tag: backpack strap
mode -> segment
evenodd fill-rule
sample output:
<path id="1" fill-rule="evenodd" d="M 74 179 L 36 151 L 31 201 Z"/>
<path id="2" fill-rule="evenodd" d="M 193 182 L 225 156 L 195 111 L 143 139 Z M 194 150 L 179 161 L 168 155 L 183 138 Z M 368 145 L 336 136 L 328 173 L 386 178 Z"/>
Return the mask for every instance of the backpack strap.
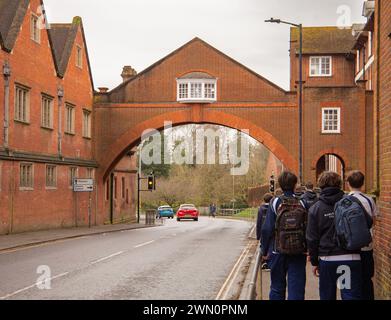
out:
<path id="1" fill-rule="evenodd" d="M 369 228 L 372 228 L 373 222 L 372 216 L 369 214 L 359 199 L 353 195 L 348 195 L 347 198 L 356 203 L 361 207 L 364 212 L 367 222 Z M 367 197 L 366 200 L 368 200 Z M 372 209 L 372 204 L 371 207 Z"/>
<path id="2" fill-rule="evenodd" d="M 368 203 L 370 207 L 371 211 L 372 213 L 374 209 L 373 206 L 372 202 L 365 194 L 361 193 L 360 194 Z"/>

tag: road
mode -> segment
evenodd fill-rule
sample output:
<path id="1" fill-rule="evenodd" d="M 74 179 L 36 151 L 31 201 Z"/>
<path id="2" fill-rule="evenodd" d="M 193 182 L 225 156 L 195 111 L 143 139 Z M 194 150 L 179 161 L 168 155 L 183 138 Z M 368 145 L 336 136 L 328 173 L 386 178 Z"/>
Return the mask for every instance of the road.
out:
<path id="1" fill-rule="evenodd" d="M 152 299 L 173 299 L 186 300 L 215 299 L 219 291 L 246 245 L 248 233 L 251 227 L 250 223 L 242 221 L 206 218 L 201 218 L 198 222 L 186 221 L 165 220 L 165 224 L 161 227 L 132 230 L 56 242 L 0 254 L 0 299 L 88 299 Z M 50 289 L 38 289 L 36 283 L 40 276 L 37 272 L 38 266 L 49 266 L 43 268 L 50 281 Z"/>

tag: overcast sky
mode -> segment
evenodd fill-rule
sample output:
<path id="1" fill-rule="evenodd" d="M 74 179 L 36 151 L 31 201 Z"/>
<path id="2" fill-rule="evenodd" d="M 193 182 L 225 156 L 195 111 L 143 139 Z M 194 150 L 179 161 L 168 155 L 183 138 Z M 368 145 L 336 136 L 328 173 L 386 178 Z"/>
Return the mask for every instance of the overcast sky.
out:
<path id="1" fill-rule="evenodd" d="M 49 22 L 70 22 L 73 16 L 82 16 L 84 24 L 94 80 L 96 87 L 105 86 L 111 89 L 122 81 L 120 74 L 124 65 L 131 65 L 139 72 L 195 37 L 199 37 L 226 54 L 285 89 L 289 89 L 289 27 L 285 25 L 267 24 L 263 20 L 272 17 L 279 18 L 309 26 L 335 25 L 341 20 L 342 12 L 344 21 L 353 23 L 366 21 L 361 17 L 363 0 L 153 0 L 44 0 Z M 351 11 L 351 16 L 346 15 Z"/>

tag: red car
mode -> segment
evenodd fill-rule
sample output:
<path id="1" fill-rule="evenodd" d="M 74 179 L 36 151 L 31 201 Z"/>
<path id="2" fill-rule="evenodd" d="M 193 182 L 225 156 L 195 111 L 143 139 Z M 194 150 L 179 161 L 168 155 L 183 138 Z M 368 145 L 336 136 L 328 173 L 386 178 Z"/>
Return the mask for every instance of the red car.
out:
<path id="1" fill-rule="evenodd" d="M 199 216 L 199 212 L 197 208 L 192 204 L 184 204 L 180 206 L 177 212 L 177 221 L 179 221 L 183 219 L 193 219 L 194 221 L 198 221 Z"/>

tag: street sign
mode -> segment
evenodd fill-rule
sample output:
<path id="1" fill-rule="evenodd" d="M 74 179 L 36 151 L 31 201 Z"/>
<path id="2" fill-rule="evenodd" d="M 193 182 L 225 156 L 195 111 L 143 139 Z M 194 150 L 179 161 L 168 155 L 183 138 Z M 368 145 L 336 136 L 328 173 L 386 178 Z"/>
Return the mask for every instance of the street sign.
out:
<path id="1" fill-rule="evenodd" d="M 73 187 L 73 191 L 76 192 L 92 192 L 94 189 L 94 180 L 92 179 L 74 179 Z"/>

